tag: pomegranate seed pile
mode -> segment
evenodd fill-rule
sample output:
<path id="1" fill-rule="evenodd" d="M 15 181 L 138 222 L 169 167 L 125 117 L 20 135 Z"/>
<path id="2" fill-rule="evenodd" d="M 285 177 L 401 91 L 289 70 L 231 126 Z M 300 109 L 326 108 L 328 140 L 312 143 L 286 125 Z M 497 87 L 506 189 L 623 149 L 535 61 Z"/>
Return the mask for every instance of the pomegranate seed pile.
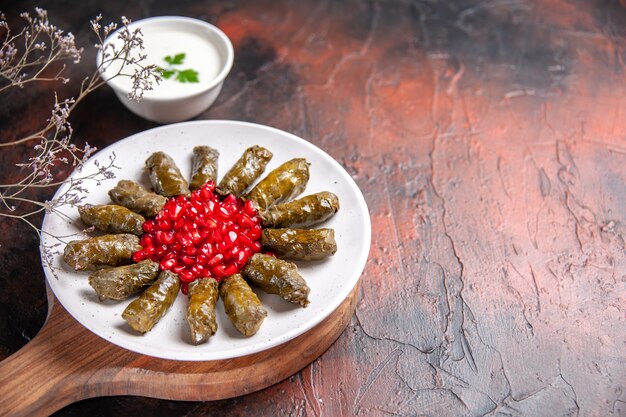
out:
<path id="1" fill-rule="evenodd" d="M 179 196 L 169 199 L 155 218 L 142 224 L 144 232 L 140 241 L 142 248 L 133 255 L 133 261 L 138 262 L 148 259 L 158 262 L 162 270 L 170 270 L 178 274 L 185 293 L 187 284 L 198 278 L 213 277 L 218 281 L 241 270 L 251 256 L 261 250 L 260 238 L 262 233 L 260 217 L 250 201 L 244 202 L 231 194 L 221 200 L 215 192 L 215 184 L 210 181 L 200 189 L 192 192 L 190 196 Z"/>

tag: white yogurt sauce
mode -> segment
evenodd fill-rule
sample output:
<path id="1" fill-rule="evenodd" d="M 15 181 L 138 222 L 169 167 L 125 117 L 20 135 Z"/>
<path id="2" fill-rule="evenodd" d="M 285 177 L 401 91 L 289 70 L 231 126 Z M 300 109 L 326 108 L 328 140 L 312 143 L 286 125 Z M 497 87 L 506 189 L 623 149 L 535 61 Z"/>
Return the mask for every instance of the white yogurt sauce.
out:
<path id="1" fill-rule="evenodd" d="M 184 31 L 177 27 L 165 27 L 161 25 L 154 25 L 142 28 L 145 49 L 141 52 L 147 55 L 146 59 L 142 61 L 142 65 L 154 64 L 162 68 L 182 70 L 192 69 L 198 72 L 198 82 L 194 83 L 188 82 L 184 83 L 177 81 L 175 75 L 167 79 L 162 79 L 159 85 L 154 84 L 154 90 L 144 92 L 144 98 L 173 98 L 187 96 L 204 90 L 219 73 L 223 65 L 218 52 L 214 45 L 204 36 L 193 31 Z M 126 92 L 132 90 L 132 79 L 128 76 L 118 76 L 111 82 Z M 163 59 L 167 56 L 174 56 L 181 53 L 186 55 L 182 64 L 171 66 Z M 114 62 L 105 72 L 106 76 L 110 76 L 119 70 L 120 64 Z M 123 74 L 132 74 L 134 70 L 130 65 L 125 67 Z M 120 40 L 113 40 L 117 45 Z"/>

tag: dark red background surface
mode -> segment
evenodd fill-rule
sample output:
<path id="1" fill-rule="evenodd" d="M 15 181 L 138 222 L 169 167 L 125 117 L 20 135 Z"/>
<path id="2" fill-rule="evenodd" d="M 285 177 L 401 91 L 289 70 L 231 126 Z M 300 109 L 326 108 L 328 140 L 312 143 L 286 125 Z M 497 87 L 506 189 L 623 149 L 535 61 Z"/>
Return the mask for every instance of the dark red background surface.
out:
<path id="1" fill-rule="evenodd" d="M 93 71 L 94 54 L 88 20 L 102 12 L 105 21 L 163 15 L 183 15 L 210 21 L 225 31 L 235 45 L 235 65 L 216 104 L 198 119 L 237 119 L 270 125 L 297 134 L 325 150 L 349 171 L 365 195 L 372 216 L 373 239 L 356 314 L 346 332 L 320 359 L 289 379 L 252 395 L 217 402 L 189 403 L 130 397 L 92 399 L 66 407 L 54 416 L 164 415 L 206 415 L 381 416 L 385 415 L 604 416 L 626 414 L 625 298 L 626 254 L 626 4 L 622 1 L 511 0 L 507 1 L 241 1 L 224 2 L 100 1 L 1 2 L 0 8 L 14 24 L 20 11 L 47 7 L 53 24 L 72 32 L 87 49 L 80 64 L 70 70 L 74 81 L 67 85 L 38 85 L 4 94 L 0 103 L 0 140 L 7 141 L 34 131 L 46 121 L 55 89 L 62 98 L 77 94 L 79 80 Z M 9 356 L 35 335 L 45 319 L 44 277 L 39 264 L 37 236 L 22 223 L 0 220 L 0 359 Z M 101 148 L 129 135 L 156 126 L 125 111 L 110 89 L 102 88 L 83 102 L 72 118 L 77 143 L 87 142 Z M 29 146 L 0 152 L 0 172 L 3 184 L 16 177 L 15 163 L 28 156 Z M 31 195 L 44 200 L 53 192 L 43 190 Z"/>

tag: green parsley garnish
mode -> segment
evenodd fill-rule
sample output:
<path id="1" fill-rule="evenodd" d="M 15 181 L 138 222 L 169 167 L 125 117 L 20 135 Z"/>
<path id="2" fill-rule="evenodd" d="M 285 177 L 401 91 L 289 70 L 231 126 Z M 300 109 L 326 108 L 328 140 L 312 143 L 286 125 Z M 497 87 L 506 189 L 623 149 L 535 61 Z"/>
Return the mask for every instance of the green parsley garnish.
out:
<path id="1" fill-rule="evenodd" d="M 166 68 L 158 67 L 162 77 L 166 79 L 170 79 L 171 77 L 175 76 L 175 80 L 182 83 L 199 83 L 198 72 L 193 69 L 178 70 L 180 69 L 173 68 L 173 66 L 182 65 L 186 56 L 186 53 L 179 53 L 171 57 L 170 54 L 164 58 L 164 61 L 168 63 L 170 67 Z"/>

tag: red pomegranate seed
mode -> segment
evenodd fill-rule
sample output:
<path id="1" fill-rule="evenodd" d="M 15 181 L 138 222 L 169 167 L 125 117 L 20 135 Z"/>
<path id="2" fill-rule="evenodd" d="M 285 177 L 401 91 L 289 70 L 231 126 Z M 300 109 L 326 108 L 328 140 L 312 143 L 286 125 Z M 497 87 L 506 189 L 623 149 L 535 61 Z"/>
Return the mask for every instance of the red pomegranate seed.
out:
<path id="1" fill-rule="evenodd" d="M 205 219 L 204 220 L 204 225 L 205 223 L 206 227 L 212 228 L 216 228 L 218 227 L 218 223 L 213 219 L 211 218 L 207 218 Z"/>
<path id="2" fill-rule="evenodd" d="M 192 271 L 186 269 L 184 270 L 183 270 L 178 273 L 179 277 L 182 282 L 189 283 L 193 281 L 195 277 L 193 275 Z"/>
<path id="3" fill-rule="evenodd" d="M 164 244 L 163 239 L 163 234 L 164 232 L 160 230 L 156 231 L 155 235 L 157 243 L 160 245 Z"/>
<path id="4" fill-rule="evenodd" d="M 204 243 L 200 248 L 200 251 L 207 257 L 212 255 L 214 250 L 213 251 L 213 246 L 212 244 L 207 242 L 208 243 Z"/>
<path id="5" fill-rule="evenodd" d="M 213 190 L 208 187 L 204 186 L 200 191 L 199 196 L 203 201 L 210 201 L 212 197 L 213 191 Z"/>
<path id="6" fill-rule="evenodd" d="M 192 240 L 194 244 L 196 244 L 202 241 L 203 237 L 198 230 L 194 230 L 190 232 L 190 237 Z"/>
<path id="7" fill-rule="evenodd" d="M 140 262 L 149 257 L 145 251 L 146 250 L 139 250 L 133 254 L 132 258 L 134 262 Z"/>
<path id="8" fill-rule="evenodd" d="M 244 208 L 243 209 L 246 214 L 251 217 L 252 217 L 257 215 L 257 211 L 254 205 L 254 203 L 250 200 L 246 200 L 244 204 Z"/>
<path id="9" fill-rule="evenodd" d="M 225 197 L 222 203 L 231 205 L 232 204 L 236 204 L 237 199 L 234 194 L 229 194 L 229 195 Z"/>
<path id="10" fill-rule="evenodd" d="M 160 265 L 161 269 L 165 269 L 168 270 L 175 266 L 176 266 L 177 262 L 175 258 L 170 258 L 172 259 L 163 259 L 160 263 Z"/>
<path id="11" fill-rule="evenodd" d="M 183 226 L 181 231 L 184 232 L 188 232 L 192 230 L 193 230 L 194 226 L 195 222 L 194 224 L 192 221 L 187 220 Z"/>
<path id="12" fill-rule="evenodd" d="M 245 263 L 247 260 L 249 256 L 250 255 L 247 255 L 245 251 L 241 250 L 239 250 L 236 255 L 236 260 L 241 264 Z"/>
<path id="13" fill-rule="evenodd" d="M 154 229 L 154 223 L 152 220 L 148 220 L 143 223 L 142 228 L 145 233 L 151 233 Z"/>
<path id="14" fill-rule="evenodd" d="M 145 248 L 149 246 L 154 246 L 154 240 L 149 234 L 145 234 L 141 236 L 140 242 L 141 246 Z"/>
<path id="15" fill-rule="evenodd" d="M 212 276 L 219 280 L 224 277 L 240 271 L 252 254 L 261 251 L 259 239 L 261 235 L 260 219 L 253 203 L 230 195 L 220 200 L 214 192 L 216 185 L 212 182 L 208 182 L 199 190 L 192 192 L 190 196 L 179 196 L 169 199 L 154 220 L 148 220 L 143 224 L 144 235 L 139 239 L 142 249 L 133 254 L 133 261 L 138 262 L 144 259 L 151 259 L 159 264 L 161 269 L 168 269 L 178 274 L 183 284 L 181 290 L 186 291 L 186 284 L 196 279 Z"/>
<path id="16" fill-rule="evenodd" d="M 222 278 L 226 276 L 225 271 L 226 267 L 222 264 L 219 264 L 212 267 L 211 268 L 211 273 L 217 277 Z"/>
<path id="17" fill-rule="evenodd" d="M 182 216 L 184 209 L 182 205 L 176 204 L 170 211 L 170 215 L 171 219 L 175 221 L 179 219 Z"/>
<path id="18" fill-rule="evenodd" d="M 256 240 L 260 238 L 262 231 L 261 227 L 258 225 L 255 226 L 249 230 L 248 235 L 252 240 Z"/>
<path id="19" fill-rule="evenodd" d="M 167 232 L 164 232 L 163 235 L 163 243 L 169 245 L 173 243 L 175 239 L 175 233 L 171 231 Z"/>
<path id="20" fill-rule="evenodd" d="M 221 241 L 222 237 L 222 233 L 218 230 L 216 229 L 212 229 L 210 234 L 208 237 L 208 238 L 211 243 L 215 243 Z"/>
<path id="21" fill-rule="evenodd" d="M 173 259 L 176 258 L 176 253 L 174 252 L 168 252 L 168 253 L 164 255 L 162 259 L 165 260 Z"/>
<path id="22" fill-rule="evenodd" d="M 236 218 L 239 225 L 243 227 L 248 228 L 252 227 L 256 224 L 255 223 L 247 214 L 243 213 L 242 213 Z"/>
<path id="23" fill-rule="evenodd" d="M 194 264 L 191 269 L 193 274 L 198 278 L 206 277 L 207 273 L 204 266 L 198 264 Z"/>
<path id="24" fill-rule="evenodd" d="M 225 241 L 220 241 L 216 243 L 215 246 L 216 251 L 217 251 L 221 253 L 225 252 L 228 249 L 227 244 Z"/>
<path id="25" fill-rule="evenodd" d="M 193 244 L 193 242 L 190 236 L 186 233 L 184 234 L 182 234 L 178 235 L 178 239 L 179 241 L 182 245 L 184 247 L 192 246 Z"/>
<path id="26" fill-rule="evenodd" d="M 239 269 L 236 265 L 232 264 L 228 266 L 223 271 L 225 276 L 233 275 L 233 274 L 237 273 Z"/>
<path id="27" fill-rule="evenodd" d="M 203 254 L 199 254 L 196 258 L 196 263 L 204 266 L 205 264 L 206 266 L 210 258 Z"/>
<path id="28" fill-rule="evenodd" d="M 175 202 L 171 200 L 168 200 L 164 205 L 159 213 L 157 214 L 156 219 L 160 219 L 164 217 L 168 217 L 171 215 L 171 211 L 173 208 L 175 204 Z"/>
<path id="29" fill-rule="evenodd" d="M 186 223 L 185 219 L 181 218 L 179 218 L 174 224 L 174 229 L 178 231 L 182 230 Z"/>
<path id="30" fill-rule="evenodd" d="M 185 265 L 190 266 L 194 265 L 196 263 L 196 259 L 194 257 L 186 256 L 187 255 L 180 257 L 180 259 Z"/>
<path id="31" fill-rule="evenodd" d="M 220 219 L 224 221 L 229 220 L 233 213 L 232 209 L 227 208 L 227 206 L 221 206 L 217 212 L 216 214 L 220 217 Z"/>
<path id="32" fill-rule="evenodd" d="M 242 231 L 238 236 L 237 241 L 240 245 L 249 246 L 252 244 L 253 240 L 244 233 Z"/>
<path id="33" fill-rule="evenodd" d="M 168 251 L 168 247 L 166 246 L 158 246 L 156 249 L 155 254 L 159 259 L 163 257 L 167 252 Z"/>
<path id="34" fill-rule="evenodd" d="M 173 272 L 178 274 L 186 268 L 185 265 L 178 265 L 177 263 L 177 265 L 169 269 Z"/>
<path id="35" fill-rule="evenodd" d="M 227 253 L 229 258 L 233 259 L 237 258 L 242 251 L 240 247 L 238 246 L 233 246 Z"/>
<path id="36" fill-rule="evenodd" d="M 157 220 L 156 221 L 156 228 L 163 231 L 165 230 L 169 230 L 173 227 L 172 221 L 168 218 L 161 218 Z"/>
<path id="37" fill-rule="evenodd" d="M 216 265 L 221 262 L 224 257 L 224 255 L 220 253 L 219 253 L 214 256 L 214 257 L 210 259 L 207 263 L 208 266 L 212 266 Z"/>

